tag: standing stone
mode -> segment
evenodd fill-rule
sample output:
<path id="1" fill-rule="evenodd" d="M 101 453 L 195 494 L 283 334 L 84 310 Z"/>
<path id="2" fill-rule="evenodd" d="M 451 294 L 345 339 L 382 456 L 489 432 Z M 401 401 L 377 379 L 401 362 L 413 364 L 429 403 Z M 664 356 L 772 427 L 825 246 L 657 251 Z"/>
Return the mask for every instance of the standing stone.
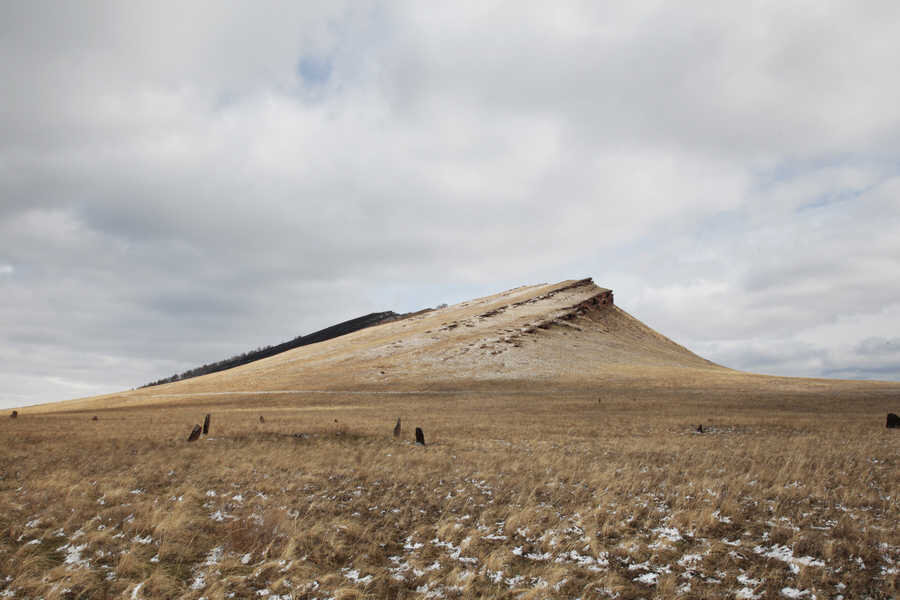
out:
<path id="1" fill-rule="evenodd" d="M 886 421 L 886 428 L 900 428 L 900 417 L 896 414 L 892 413 L 888 413 Z"/>
<path id="2" fill-rule="evenodd" d="M 208 435 L 210 422 L 210 414 L 206 414 L 204 420 L 202 431 L 203 435 Z"/>
<path id="3" fill-rule="evenodd" d="M 424 434 L 421 428 L 417 427 L 415 431 L 416 444 L 421 444 L 419 445 L 425 446 Z"/>
<path id="4" fill-rule="evenodd" d="M 396 424 L 393 430 L 393 436 L 396 438 L 400 436 L 402 430 L 401 427 L 401 419 L 398 417 Z"/>
<path id="5" fill-rule="evenodd" d="M 259 423 L 265 423 L 265 420 L 263 415 L 260 415 L 259 418 Z"/>
<path id="6" fill-rule="evenodd" d="M 698 433 L 703 433 L 703 428 L 701 423 L 697 428 L 696 431 Z"/>
<path id="7" fill-rule="evenodd" d="M 13 410 L 10 415 L 10 418 L 16 418 L 18 417 L 18 413 L 17 410 Z"/>
<path id="8" fill-rule="evenodd" d="M 96 415 L 92 417 L 92 421 L 98 421 L 98 415 L 97 417 Z"/>
<path id="9" fill-rule="evenodd" d="M 196 441 L 200 436 L 202 432 L 202 428 L 199 424 L 195 425 L 187 441 L 190 442 Z"/>

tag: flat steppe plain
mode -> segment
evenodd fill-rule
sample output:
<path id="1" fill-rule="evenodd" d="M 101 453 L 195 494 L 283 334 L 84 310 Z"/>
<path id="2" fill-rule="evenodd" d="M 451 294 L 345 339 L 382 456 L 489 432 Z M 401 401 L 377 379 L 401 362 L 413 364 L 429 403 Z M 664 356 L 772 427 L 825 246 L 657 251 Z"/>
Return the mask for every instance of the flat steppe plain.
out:
<path id="1" fill-rule="evenodd" d="M 709 363 L 653 332 L 614 306 L 568 314 L 597 290 L 565 283 L 489 298 L 469 315 L 438 311 L 339 338 L 313 354 L 310 346 L 229 372 L 156 388 L 21 410 L 18 419 L 0 419 L 0 596 L 21 598 L 708 598 L 890 598 L 898 596 L 900 432 L 884 428 L 886 412 L 900 412 L 900 384 L 778 378 L 735 372 Z M 209 413 L 211 434 L 189 444 L 186 434 Z M 414 427 L 423 428 L 427 446 L 412 444 Z M 404 431 L 391 435 L 398 416 Z"/>

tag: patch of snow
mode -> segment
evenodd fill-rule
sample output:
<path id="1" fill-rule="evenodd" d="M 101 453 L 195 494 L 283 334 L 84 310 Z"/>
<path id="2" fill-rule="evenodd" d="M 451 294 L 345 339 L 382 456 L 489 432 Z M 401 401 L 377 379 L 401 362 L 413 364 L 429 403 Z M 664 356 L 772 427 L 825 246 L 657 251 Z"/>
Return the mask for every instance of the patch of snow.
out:
<path id="1" fill-rule="evenodd" d="M 218 564 L 221 560 L 225 551 L 221 545 L 216 547 L 212 548 L 208 554 L 204 563 L 203 562 L 204 566 L 210 566 Z"/>
<path id="2" fill-rule="evenodd" d="M 197 591 L 204 589 L 206 585 L 205 579 L 205 575 L 202 573 L 198 573 L 195 577 L 190 586 L 191 589 Z"/>
<path id="3" fill-rule="evenodd" d="M 810 594 L 810 590 L 800 590 L 795 588 L 789 587 L 785 587 L 780 590 L 781 594 L 789 598 L 802 598 L 802 597 Z"/>
<path id="4" fill-rule="evenodd" d="M 721 511 L 717 510 L 713 512 L 712 516 L 717 519 L 719 523 L 731 524 L 732 522 L 731 517 L 719 515 Z"/>
<path id="5" fill-rule="evenodd" d="M 359 583 L 364 585 L 369 583 L 373 579 L 373 575 L 368 575 L 360 578 L 360 574 L 359 570 L 355 569 L 343 568 L 342 572 L 345 578 L 356 583 Z"/>
<path id="6" fill-rule="evenodd" d="M 455 546 L 450 542 L 445 542 L 437 538 L 431 539 L 431 542 L 434 546 L 445 548 L 451 551 L 450 554 L 450 558 L 466 564 L 476 565 L 478 562 L 478 558 L 461 556 L 461 547 L 465 545 L 469 542 L 470 538 L 467 538 L 462 541 L 459 548 Z"/>
<path id="7" fill-rule="evenodd" d="M 58 548 L 57 551 L 66 551 L 66 557 L 64 560 L 64 564 L 69 565 L 68 569 L 79 568 L 90 568 L 90 563 L 86 559 L 82 559 L 81 554 L 83 550 L 87 547 L 87 544 L 78 545 L 66 544 Z"/>
<path id="8" fill-rule="evenodd" d="M 656 585 L 658 578 L 658 573 L 647 572 L 637 577 L 632 581 L 634 581 L 648 585 Z"/>
<path id="9" fill-rule="evenodd" d="M 683 567 L 696 564 L 702 560 L 702 555 L 698 554 L 684 554 L 677 562 L 678 565 Z"/>
<path id="10" fill-rule="evenodd" d="M 661 527 L 652 530 L 653 533 L 657 533 L 659 536 L 659 538 L 667 540 L 671 542 L 677 542 L 683 539 L 678 529 L 674 528 Z"/>
<path id="11" fill-rule="evenodd" d="M 423 543 L 415 543 L 411 541 L 413 537 L 409 536 L 405 541 L 404 548 L 405 550 L 414 551 L 419 549 L 423 547 Z"/>
<path id="12" fill-rule="evenodd" d="M 555 560 L 556 563 L 573 562 L 586 569 L 596 572 L 601 570 L 601 567 L 609 567 L 608 554 L 604 552 L 597 558 L 587 555 L 580 554 L 575 550 L 570 550 L 569 552 L 560 554 Z"/>
<path id="13" fill-rule="evenodd" d="M 792 572 L 798 574 L 800 566 L 804 566 L 825 567 L 824 561 L 808 556 L 798 557 L 794 557 L 791 549 L 777 544 L 768 549 L 759 545 L 753 548 L 754 553 L 770 558 L 782 561 L 788 564 Z"/>

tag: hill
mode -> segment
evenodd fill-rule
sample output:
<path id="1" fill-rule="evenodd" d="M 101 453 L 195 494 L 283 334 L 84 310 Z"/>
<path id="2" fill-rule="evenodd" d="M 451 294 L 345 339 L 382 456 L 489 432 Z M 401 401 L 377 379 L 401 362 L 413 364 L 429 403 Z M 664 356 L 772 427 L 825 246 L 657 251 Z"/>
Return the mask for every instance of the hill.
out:
<path id="1" fill-rule="evenodd" d="M 397 393 L 519 392 L 538 393 L 597 390 L 599 394 L 621 389 L 692 390 L 702 393 L 725 391 L 735 394 L 784 393 L 814 393 L 818 390 L 880 393 L 885 385 L 875 382 L 851 382 L 763 376 L 735 371 L 708 361 L 640 322 L 615 304 L 612 290 L 597 286 L 590 278 L 521 287 L 446 307 L 399 316 L 387 312 L 383 322 L 316 343 L 304 345 L 219 372 L 134 391 L 27 408 L 26 411 L 81 410 L 170 403 L 228 396 L 254 398 L 310 392 Z"/>

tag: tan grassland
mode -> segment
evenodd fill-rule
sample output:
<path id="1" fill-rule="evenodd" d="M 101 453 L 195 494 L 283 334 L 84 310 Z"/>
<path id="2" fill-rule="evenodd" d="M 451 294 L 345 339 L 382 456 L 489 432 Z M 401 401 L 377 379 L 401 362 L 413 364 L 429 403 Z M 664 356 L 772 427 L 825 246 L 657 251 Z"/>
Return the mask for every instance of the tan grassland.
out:
<path id="1" fill-rule="evenodd" d="M 0 598 L 304 598 L 892 598 L 898 596 L 900 432 L 884 428 L 885 413 L 900 412 L 900 384 L 779 378 L 730 371 L 697 357 L 618 309 L 589 303 L 602 289 L 568 281 L 554 286 L 533 286 L 423 314 L 282 354 L 232 371 L 132 392 L 23 409 L 17 419 L 0 419 Z M 210 435 L 190 444 L 186 434 L 209 412 L 212 416 Z M 426 447 L 411 443 L 416 426 L 425 430 Z M 398 416 L 404 425 L 399 439 L 391 433 Z"/>

